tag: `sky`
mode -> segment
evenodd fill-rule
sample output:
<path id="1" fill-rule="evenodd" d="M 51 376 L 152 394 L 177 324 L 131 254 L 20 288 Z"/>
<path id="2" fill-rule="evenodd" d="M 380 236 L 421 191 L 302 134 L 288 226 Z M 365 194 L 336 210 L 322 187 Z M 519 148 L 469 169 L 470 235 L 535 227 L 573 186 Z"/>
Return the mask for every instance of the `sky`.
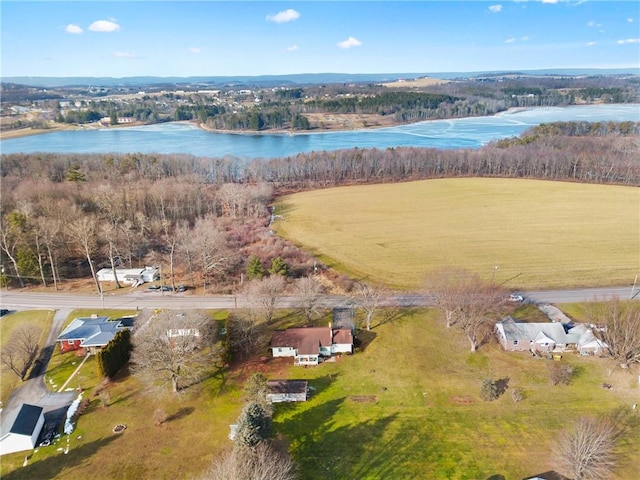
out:
<path id="1" fill-rule="evenodd" d="M 0 76 L 44 76 L 55 77 L 88 76 L 124 77 L 137 76 L 207 76 L 278 75 L 304 73 L 418 73 L 500 71 L 569 68 L 640 68 L 640 4 L 637 0 L 623 1 L 548 0 L 442 1 L 415 0 L 411 1 L 219 1 L 213 0 L 113 1 L 78 0 L 74 1 L 0 0 Z"/>

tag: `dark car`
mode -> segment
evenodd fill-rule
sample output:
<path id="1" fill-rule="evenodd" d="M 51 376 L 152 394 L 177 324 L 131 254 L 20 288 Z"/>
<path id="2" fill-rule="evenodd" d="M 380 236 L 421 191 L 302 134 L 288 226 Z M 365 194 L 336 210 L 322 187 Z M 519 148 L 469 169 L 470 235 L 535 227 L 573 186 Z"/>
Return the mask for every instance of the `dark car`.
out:
<path id="1" fill-rule="evenodd" d="M 0 317 L 4 316 L 10 313 L 10 310 L 6 309 L 0 309 Z"/>
<path id="2" fill-rule="evenodd" d="M 149 290 L 160 290 L 161 287 L 158 285 L 151 285 L 146 288 Z"/>
<path id="3" fill-rule="evenodd" d="M 161 290 L 167 292 L 172 292 L 174 290 L 172 286 L 166 285 L 165 285 L 161 287 Z"/>

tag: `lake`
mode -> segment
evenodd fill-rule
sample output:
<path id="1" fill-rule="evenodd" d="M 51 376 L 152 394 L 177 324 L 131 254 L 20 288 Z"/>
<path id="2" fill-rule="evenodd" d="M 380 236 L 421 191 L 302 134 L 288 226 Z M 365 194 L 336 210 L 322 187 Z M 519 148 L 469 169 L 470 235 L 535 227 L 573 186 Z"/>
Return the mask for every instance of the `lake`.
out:
<path id="1" fill-rule="evenodd" d="M 0 152 L 4 154 L 44 152 L 69 153 L 178 153 L 205 157 L 270 158 L 291 156 L 304 152 L 354 148 L 385 148 L 406 146 L 450 149 L 467 148 L 478 148 L 494 140 L 517 136 L 529 128 L 542 123 L 561 121 L 629 121 L 640 122 L 640 104 L 608 104 L 561 107 L 543 107 L 507 111 L 494 116 L 428 121 L 407 125 L 378 129 L 296 134 L 233 134 L 204 131 L 189 123 L 168 123 L 145 126 L 108 129 L 91 129 L 57 132 L 0 141 Z"/>

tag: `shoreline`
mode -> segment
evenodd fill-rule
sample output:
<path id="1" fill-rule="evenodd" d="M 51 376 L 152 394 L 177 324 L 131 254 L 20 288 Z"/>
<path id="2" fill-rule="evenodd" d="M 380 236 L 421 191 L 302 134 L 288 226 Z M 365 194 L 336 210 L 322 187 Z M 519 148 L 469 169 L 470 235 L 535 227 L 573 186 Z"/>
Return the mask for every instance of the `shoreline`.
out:
<path id="1" fill-rule="evenodd" d="M 14 139 L 63 131 L 125 129 L 133 127 L 138 127 L 167 124 L 187 124 L 203 131 L 222 134 L 254 136 L 258 135 L 291 136 L 364 131 L 372 131 L 427 122 L 453 120 L 468 118 L 489 118 L 510 115 L 543 108 L 561 108 L 597 105 L 597 103 L 577 105 L 568 105 L 553 107 L 513 107 L 490 115 L 446 118 L 437 118 L 412 122 L 390 122 L 384 125 L 374 124 L 353 128 L 327 127 L 304 130 L 268 129 L 258 131 L 215 129 L 209 127 L 197 120 L 187 120 L 164 122 L 149 124 L 139 122 L 107 127 L 95 124 L 78 125 L 68 124 L 52 124 L 52 128 L 42 129 L 34 129 L 30 127 L 17 130 L 0 130 L 0 142 Z M 636 105 L 632 103 L 612 104 L 613 105 Z"/>

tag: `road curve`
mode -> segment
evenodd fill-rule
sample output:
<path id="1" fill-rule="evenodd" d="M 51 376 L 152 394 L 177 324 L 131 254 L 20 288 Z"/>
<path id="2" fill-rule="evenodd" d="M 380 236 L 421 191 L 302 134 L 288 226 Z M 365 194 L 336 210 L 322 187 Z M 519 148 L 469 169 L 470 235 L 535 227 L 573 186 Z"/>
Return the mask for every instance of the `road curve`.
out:
<path id="1" fill-rule="evenodd" d="M 176 293 L 139 290 L 135 292 L 115 295 L 85 295 L 61 293 L 30 293 L 15 290 L 0 292 L 0 305 L 4 308 L 19 310 L 32 309 L 59 309 L 64 308 L 87 309 L 122 309 L 167 308 L 183 309 L 188 308 L 211 309 L 227 309 L 247 307 L 246 299 L 240 295 L 224 295 L 198 296 L 187 293 Z M 559 290 L 521 291 L 516 293 L 523 295 L 528 301 L 536 303 L 569 303 L 588 302 L 613 297 L 638 299 L 640 289 L 629 286 L 611 287 Z M 403 306 L 427 306 L 431 304 L 428 295 L 412 293 L 398 293 L 389 298 L 388 303 Z M 350 298 L 337 295 L 326 295 L 321 298 L 321 305 L 328 308 L 350 304 Z M 300 304 L 299 299 L 293 295 L 279 298 L 277 308 L 294 308 Z"/>

